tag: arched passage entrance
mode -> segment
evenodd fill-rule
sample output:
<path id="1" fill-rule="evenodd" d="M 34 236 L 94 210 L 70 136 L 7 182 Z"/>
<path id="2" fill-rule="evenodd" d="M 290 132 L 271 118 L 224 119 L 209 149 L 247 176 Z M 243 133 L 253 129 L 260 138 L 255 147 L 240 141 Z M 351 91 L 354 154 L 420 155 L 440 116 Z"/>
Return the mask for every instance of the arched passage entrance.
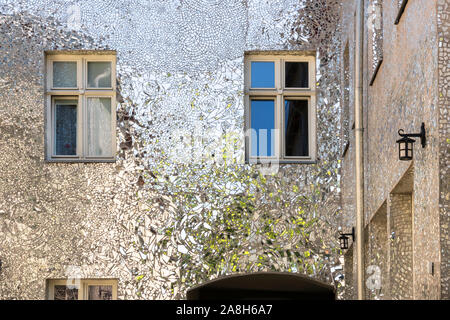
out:
<path id="1" fill-rule="evenodd" d="M 335 300 L 335 288 L 332 286 L 303 275 L 290 273 L 274 272 L 260 272 L 256 273 L 230 275 L 209 281 L 191 288 L 187 292 L 187 300 L 249 300 L 253 299 L 257 300 L 261 299 L 280 300 Z"/>

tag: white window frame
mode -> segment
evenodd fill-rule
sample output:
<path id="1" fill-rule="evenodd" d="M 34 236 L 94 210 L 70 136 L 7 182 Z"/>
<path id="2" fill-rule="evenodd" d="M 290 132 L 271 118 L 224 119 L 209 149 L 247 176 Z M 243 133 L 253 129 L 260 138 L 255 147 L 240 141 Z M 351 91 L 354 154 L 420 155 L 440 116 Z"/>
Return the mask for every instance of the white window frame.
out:
<path id="1" fill-rule="evenodd" d="M 64 53 L 56 51 L 52 51 L 46 53 L 46 118 L 46 160 L 50 162 L 114 162 L 116 150 L 116 54 L 112 51 L 98 51 L 86 53 L 76 54 L 72 52 Z M 87 119 L 87 99 L 96 97 L 111 98 L 111 154 L 103 157 L 95 156 L 88 156 L 87 151 L 87 131 L 86 127 Z M 78 100 L 77 111 L 77 155 L 56 155 L 54 148 L 54 99 L 69 99 Z M 77 62 L 77 88 L 53 88 L 53 62 Z M 87 62 L 111 62 L 111 87 L 107 88 L 88 88 L 87 83 Z"/>
<path id="2" fill-rule="evenodd" d="M 74 286 L 78 288 L 78 300 L 88 300 L 88 287 L 93 285 L 98 286 L 112 286 L 112 300 L 117 300 L 117 295 L 118 279 L 47 279 L 47 300 L 54 300 L 55 286 L 59 285 L 66 286 Z"/>
<path id="3" fill-rule="evenodd" d="M 316 116 L 316 61 L 315 54 L 311 52 L 275 53 L 264 54 L 256 51 L 256 53 L 246 53 L 244 60 L 244 74 L 245 96 L 244 100 L 245 106 L 245 132 L 250 133 L 251 125 L 251 100 L 270 99 L 275 99 L 275 138 L 274 155 L 271 157 L 251 156 L 251 133 L 246 136 L 245 152 L 246 162 L 255 163 L 267 163 L 267 161 L 276 161 L 280 163 L 314 163 L 316 160 Z M 291 100 L 308 100 L 308 156 L 285 156 L 284 113 L 284 102 L 286 99 Z M 251 63 L 256 61 L 267 62 L 274 62 L 275 68 L 275 88 L 251 88 Z M 285 62 L 307 62 L 309 75 L 307 88 L 285 88 Z"/>

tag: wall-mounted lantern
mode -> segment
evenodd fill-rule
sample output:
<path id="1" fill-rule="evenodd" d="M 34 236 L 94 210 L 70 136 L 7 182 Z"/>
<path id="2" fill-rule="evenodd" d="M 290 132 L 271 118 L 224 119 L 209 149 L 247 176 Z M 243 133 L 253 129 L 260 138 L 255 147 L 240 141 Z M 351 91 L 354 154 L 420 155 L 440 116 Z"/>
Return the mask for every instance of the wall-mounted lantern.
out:
<path id="1" fill-rule="evenodd" d="M 425 148 L 426 142 L 426 136 L 425 125 L 426 124 L 422 123 L 420 133 L 409 134 L 405 134 L 402 128 L 398 132 L 398 133 L 402 138 L 398 140 L 397 141 L 397 142 L 399 146 L 399 159 L 403 161 L 409 161 L 413 159 L 413 147 L 415 140 L 410 138 L 413 137 L 420 137 L 421 141 L 422 147 Z"/>
<path id="2" fill-rule="evenodd" d="M 355 241 L 355 229 L 356 228 L 352 227 L 352 233 L 347 233 L 345 234 L 341 233 L 339 238 L 340 244 L 341 249 L 347 249 L 349 248 L 348 241 L 350 235 L 352 237 L 352 241 Z"/>

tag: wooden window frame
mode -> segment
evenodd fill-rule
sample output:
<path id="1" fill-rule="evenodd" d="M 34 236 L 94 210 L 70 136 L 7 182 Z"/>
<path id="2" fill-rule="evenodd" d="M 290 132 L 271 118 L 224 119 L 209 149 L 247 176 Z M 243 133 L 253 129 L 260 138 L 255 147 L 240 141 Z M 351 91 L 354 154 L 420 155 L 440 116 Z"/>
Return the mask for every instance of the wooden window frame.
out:
<path id="1" fill-rule="evenodd" d="M 316 87 L 316 59 L 315 54 L 302 52 L 294 52 L 290 53 L 271 54 L 257 53 L 246 53 L 244 60 L 244 91 L 245 95 L 244 99 L 245 109 L 245 132 L 250 134 L 251 126 L 251 100 L 272 99 L 275 101 L 275 136 L 274 155 L 271 157 L 251 156 L 251 134 L 246 135 L 245 152 L 245 158 L 247 163 L 266 163 L 272 161 L 280 163 L 316 163 Z M 291 100 L 308 100 L 308 156 L 285 156 L 284 118 L 284 102 L 286 99 Z M 274 62 L 275 66 L 275 88 L 251 88 L 251 63 L 256 61 L 267 62 Z M 308 62 L 308 88 L 285 88 L 285 62 Z"/>
<path id="2" fill-rule="evenodd" d="M 116 59 L 116 55 L 111 53 L 104 53 L 100 51 L 85 54 L 63 53 L 54 52 L 46 54 L 46 88 L 45 92 L 46 114 L 46 145 L 45 158 L 47 162 L 115 162 L 116 144 Z M 95 156 L 89 156 L 87 153 L 87 99 L 95 97 L 111 98 L 111 154 L 103 157 Z M 54 117 L 53 113 L 54 107 L 54 100 L 59 98 L 64 99 L 69 98 L 74 100 L 78 100 L 77 111 L 77 155 L 55 155 L 54 144 Z M 77 88 L 57 88 L 53 87 L 53 62 L 77 62 Z M 88 88 L 87 83 L 87 68 L 88 62 L 111 62 L 111 87 L 107 88 Z"/>
<path id="3" fill-rule="evenodd" d="M 54 279 L 47 279 L 47 300 L 54 300 L 54 290 L 55 286 L 59 285 L 68 286 L 74 286 L 78 287 L 78 300 L 88 300 L 88 288 L 90 285 L 105 286 L 112 286 L 112 300 L 117 300 L 117 296 L 118 280 L 116 279 Z"/>

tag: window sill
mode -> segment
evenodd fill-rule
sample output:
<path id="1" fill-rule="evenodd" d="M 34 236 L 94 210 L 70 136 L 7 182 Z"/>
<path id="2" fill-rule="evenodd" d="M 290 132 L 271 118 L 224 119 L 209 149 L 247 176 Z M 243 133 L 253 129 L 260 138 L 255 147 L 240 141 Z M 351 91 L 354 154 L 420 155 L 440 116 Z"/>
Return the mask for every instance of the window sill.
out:
<path id="1" fill-rule="evenodd" d="M 397 15 L 396 19 L 394 23 L 396 25 L 398 25 L 403 14 L 405 10 L 405 8 L 408 2 L 408 0 L 403 0 L 401 7 L 400 6 L 399 11 Z"/>

